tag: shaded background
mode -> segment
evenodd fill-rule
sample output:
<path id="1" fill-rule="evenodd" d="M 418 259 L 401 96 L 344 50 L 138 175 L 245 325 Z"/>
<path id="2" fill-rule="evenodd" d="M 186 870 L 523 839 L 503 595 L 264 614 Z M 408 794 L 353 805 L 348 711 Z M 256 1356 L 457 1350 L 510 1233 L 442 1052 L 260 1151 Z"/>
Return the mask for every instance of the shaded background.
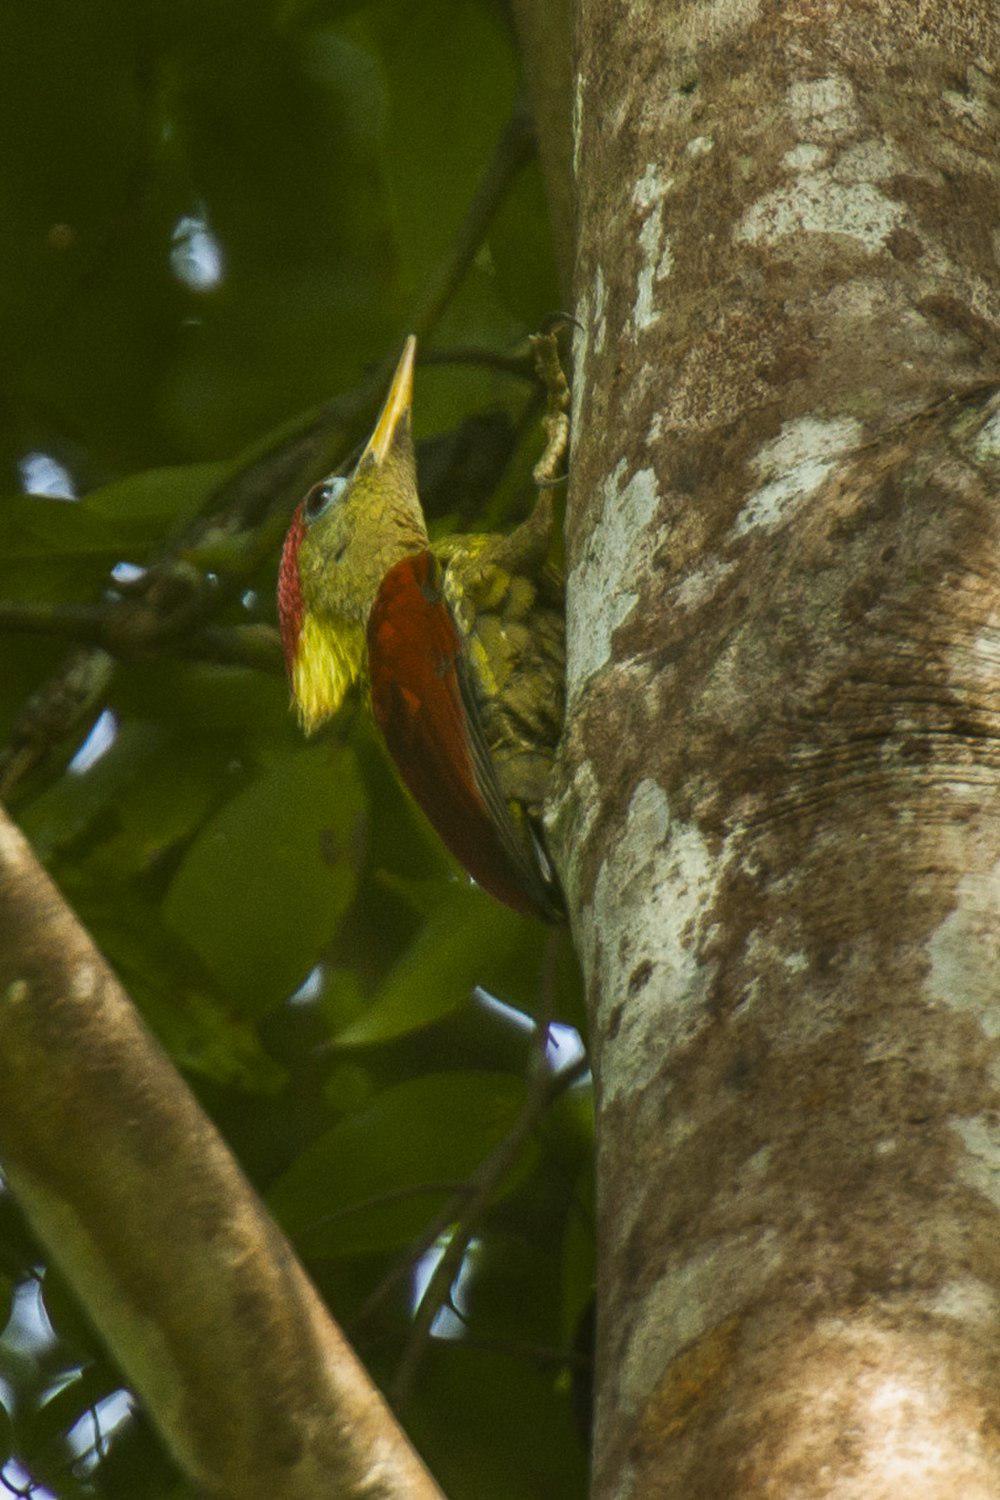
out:
<path id="1" fill-rule="evenodd" d="M 223 0 L 137 4 L 135 0 L 7 0 L 0 26 L 0 769 L 12 812 L 275 1212 L 376 1379 L 389 1388 L 411 1341 L 412 1313 L 452 1227 L 429 1249 L 423 1237 L 454 1191 L 513 1128 L 540 1055 L 532 1016 L 546 1003 L 556 1016 L 545 1066 L 568 1067 L 581 1055 L 579 979 L 565 937 L 545 972 L 545 929 L 494 904 L 458 874 L 399 789 L 363 716 L 350 711 L 317 743 L 301 740 L 280 671 L 220 662 L 184 628 L 114 661 L 78 644 L 66 608 L 140 596 L 168 549 L 171 590 L 192 589 L 197 619 L 229 634 L 274 624 L 274 563 L 298 470 L 344 454 L 363 433 L 364 407 L 330 408 L 394 354 L 443 276 L 453 295 L 423 344 L 447 360 L 420 367 L 415 415 L 423 493 L 436 530 L 508 525 L 531 506 L 530 464 L 540 449 L 537 394 L 517 366 L 526 339 L 559 305 L 535 160 L 504 176 L 466 272 L 448 279 L 470 204 L 517 106 L 520 83 L 511 30 L 500 0 Z M 520 1154 L 475 1232 L 402 1407 L 403 1421 L 451 1498 L 580 1496 L 585 1490 L 586 1329 L 592 1282 L 589 1088 L 566 1087 Z M 120 1378 L 4 1193 L 0 1210 L 0 1458 L 12 1493 L 134 1497 L 183 1494 L 152 1432 L 121 1392 Z M 236 541 L 186 531 L 196 514 L 224 509 L 245 480 L 259 503 Z M 53 712 L 71 648 L 92 674 L 73 715 Z M 258 658 L 274 668 L 266 630 Z"/>

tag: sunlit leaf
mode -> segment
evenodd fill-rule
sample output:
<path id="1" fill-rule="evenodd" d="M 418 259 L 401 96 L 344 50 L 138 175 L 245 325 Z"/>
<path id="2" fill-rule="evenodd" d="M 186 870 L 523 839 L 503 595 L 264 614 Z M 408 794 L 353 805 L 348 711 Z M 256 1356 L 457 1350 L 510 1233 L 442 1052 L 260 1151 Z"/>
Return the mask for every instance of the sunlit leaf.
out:
<path id="1" fill-rule="evenodd" d="M 457 886 L 432 911 L 412 944 L 394 967 L 361 1017 L 336 1034 L 337 1045 L 354 1046 L 384 1041 L 429 1024 L 469 1001 L 474 986 L 482 981 L 486 968 L 512 958 L 530 935 L 530 923 L 472 887 Z"/>

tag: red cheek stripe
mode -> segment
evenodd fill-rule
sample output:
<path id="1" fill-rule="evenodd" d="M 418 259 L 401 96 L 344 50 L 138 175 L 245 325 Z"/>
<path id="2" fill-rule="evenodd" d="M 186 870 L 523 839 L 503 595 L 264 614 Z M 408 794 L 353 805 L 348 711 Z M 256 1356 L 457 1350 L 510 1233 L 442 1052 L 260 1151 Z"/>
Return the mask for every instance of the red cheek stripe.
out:
<path id="1" fill-rule="evenodd" d="M 306 531 L 303 500 L 296 509 L 284 542 L 278 574 L 278 610 L 281 635 L 287 670 L 291 674 L 304 613 L 304 608 L 298 564 L 298 552 Z"/>

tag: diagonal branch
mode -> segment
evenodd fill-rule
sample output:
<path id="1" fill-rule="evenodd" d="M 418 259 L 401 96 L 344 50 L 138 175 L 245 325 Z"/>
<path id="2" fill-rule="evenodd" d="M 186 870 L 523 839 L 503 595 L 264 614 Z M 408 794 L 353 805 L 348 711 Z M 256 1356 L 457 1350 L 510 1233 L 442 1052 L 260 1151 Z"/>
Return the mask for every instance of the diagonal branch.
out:
<path id="1" fill-rule="evenodd" d="M 230 1500 L 315 1500 L 332 1495 L 368 1500 L 440 1500 L 440 1493 L 214 1128 L 140 1021 L 129 999 L 13 824 L 0 812 L 0 1155 L 13 1190 L 47 1249 L 74 1288 L 160 1430 L 185 1475 L 202 1491 Z"/>
<path id="2" fill-rule="evenodd" d="M 392 1382 L 391 1394 L 394 1407 L 398 1410 L 405 1406 L 430 1337 L 435 1318 L 448 1299 L 473 1235 L 530 1136 L 555 1100 L 590 1069 L 589 1059 L 583 1058 L 556 1074 L 538 1073 L 520 1115 L 509 1133 L 472 1176 L 456 1223 L 454 1209 L 448 1226 L 456 1225 L 428 1283 L 414 1317 L 413 1328 Z"/>

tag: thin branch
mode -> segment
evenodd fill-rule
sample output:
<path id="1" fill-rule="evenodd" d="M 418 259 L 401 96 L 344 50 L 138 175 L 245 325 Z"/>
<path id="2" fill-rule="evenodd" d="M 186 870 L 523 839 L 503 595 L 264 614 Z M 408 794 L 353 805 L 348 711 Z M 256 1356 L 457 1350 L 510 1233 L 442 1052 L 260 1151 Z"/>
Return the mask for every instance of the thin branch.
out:
<path id="1" fill-rule="evenodd" d="M 558 1073 L 537 1072 L 520 1115 L 506 1136 L 468 1180 L 471 1190 L 464 1205 L 455 1203 L 446 1224 L 455 1224 L 458 1209 L 461 1216 L 432 1275 L 415 1314 L 413 1328 L 389 1390 L 393 1405 L 398 1411 L 406 1403 L 437 1314 L 448 1298 L 475 1229 L 490 1206 L 500 1185 L 514 1166 L 524 1145 L 554 1101 L 589 1070 L 589 1060 L 584 1057 Z M 439 1229 L 423 1252 L 432 1247 L 443 1231 Z M 544 1037 L 547 1027 L 538 1027 L 539 1035 Z"/>
<path id="2" fill-rule="evenodd" d="M 36 1482 L 29 1478 L 27 1487 L 20 1487 L 7 1475 L 6 1464 L 0 1474 L 0 1482 L 11 1496 L 17 1497 L 17 1500 L 31 1500 L 39 1487 Z"/>
<path id="3" fill-rule="evenodd" d="M 514 1358 L 559 1368 L 574 1368 L 589 1370 L 593 1368 L 593 1359 L 574 1350 L 534 1344 L 527 1341 L 510 1340 L 464 1332 L 459 1340 L 431 1336 L 430 1344 L 449 1345 L 504 1354 Z"/>
<path id="4" fill-rule="evenodd" d="M 108 606 L 99 604 L 54 604 L 15 600 L 11 601 L 0 601 L 0 630 L 21 633 L 53 635 L 88 644 L 100 644 L 108 617 Z"/>
<path id="5" fill-rule="evenodd" d="M 448 1193 L 454 1195 L 467 1195 L 473 1191 L 468 1183 L 451 1181 L 447 1182 L 425 1182 L 382 1192 L 363 1199 L 321 1217 L 305 1226 L 304 1233 L 311 1233 L 320 1228 L 345 1221 L 361 1213 L 418 1197 Z"/>
<path id="6" fill-rule="evenodd" d="M 534 128 L 526 103 L 518 101 L 503 131 L 454 240 L 449 257 L 429 280 L 411 316 L 411 328 L 421 340 L 437 325 L 465 276 L 486 236 L 498 208 L 515 180 L 535 152 Z"/>
<path id="7" fill-rule="evenodd" d="M 56 605 L 0 600 L 0 630 L 58 636 L 72 639 L 82 645 L 97 645 L 120 659 L 129 660 L 159 652 L 208 662 L 249 666 L 269 673 L 282 671 L 282 654 L 279 632 L 272 626 L 262 623 L 228 626 L 205 626 L 185 634 L 164 628 L 174 620 L 162 620 L 147 610 L 141 623 L 135 618 L 127 621 L 115 604 L 89 605 Z"/>
<path id="8" fill-rule="evenodd" d="M 470 366 L 496 370 L 531 384 L 537 383 L 537 376 L 533 359 L 530 352 L 503 353 L 499 351 L 476 345 L 469 345 L 438 349 L 427 349 L 418 351 L 417 363 L 421 366 Z"/>
<path id="9" fill-rule="evenodd" d="M 280 636 L 275 627 L 262 623 L 223 627 L 208 625 L 175 642 L 165 641 L 162 651 L 189 659 L 218 664 L 242 666 L 272 674 L 281 674 L 284 668 Z"/>
<path id="10" fill-rule="evenodd" d="M 43 756 L 70 733 L 73 727 L 94 713 L 105 697 L 114 673 L 115 659 L 102 648 L 77 648 L 67 657 L 59 671 L 27 700 L 12 729 L 7 743 L 0 751 L 0 799 L 7 799 L 17 783 L 35 767 Z"/>

